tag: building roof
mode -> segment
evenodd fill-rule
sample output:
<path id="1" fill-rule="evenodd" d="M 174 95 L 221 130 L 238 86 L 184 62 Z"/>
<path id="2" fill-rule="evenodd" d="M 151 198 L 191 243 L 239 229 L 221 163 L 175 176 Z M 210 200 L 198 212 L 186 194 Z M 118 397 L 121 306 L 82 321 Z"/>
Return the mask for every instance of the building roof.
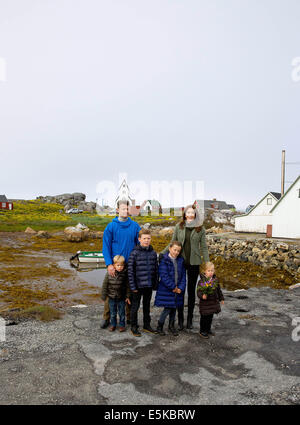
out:
<path id="1" fill-rule="evenodd" d="M 275 192 L 270 192 L 271 194 L 279 200 L 281 197 L 281 193 Z"/>
<path id="2" fill-rule="evenodd" d="M 8 202 L 8 201 L 5 195 L 0 195 L 0 202 Z"/>
<path id="3" fill-rule="evenodd" d="M 279 199 L 274 195 L 275 193 L 279 194 L 276 192 L 268 192 L 266 195 L 261 198 L 259 202 L 256 203 L 253 207 L 243 214 L 235 216 L 236 217 L 240 217 L 249 215 L 263 200 L 270 194 L 277 200 Z M 270 213 L 272 210 L 269 211 L 269 212 Z M 276 202 L 276 204 L 275 207 L 277 204 Z"/>
<path id="4" fill-rule="evenodd" d="M 199 203 L 204 202 L 204 208 L 211 208 L 212 203 L 213 204 L 217 204 L 218 205 L 218 209 L 229 209 L 229 208 L 228 204 L 224 201 L 212 200 L 198 200 L 200 199 L 194 201 L 196 202 L 193 203 Z"/>
<path id="5" fill-rule="evenodd" d="M 270 213 L 272 213 L 278 205 L 291 189 L 296 183 L 299 179 L 300 178 L 300 174 L 296 179 L 290 186 L 286 192 L 284 194 L 279 200 L 276 204 L 270 211 Z"/>

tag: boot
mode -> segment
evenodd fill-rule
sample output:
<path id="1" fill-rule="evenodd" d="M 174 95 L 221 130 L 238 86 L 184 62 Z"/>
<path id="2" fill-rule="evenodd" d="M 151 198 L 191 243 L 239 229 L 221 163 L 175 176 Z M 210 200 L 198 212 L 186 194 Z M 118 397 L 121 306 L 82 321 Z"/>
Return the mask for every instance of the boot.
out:
<path id="1" fill-rule="evenodd" d="M 193 320 L 193 316 L 189 315 L 188 314 L 187 321 L 187 329 L 193 329 L 193 323 L 192 325 Z"/>
<path id="2" fill-rule="evenodd" d="M 158 325 L 156 331 L 159 335 L 164 336 L 165 334 L 165 332 L 163 330 L 164 323 L 163 325 L 162 323 L 158 321 Z"/>
<path id="3" fill-rule="evenodd" d="M 181 331 L 184 329 L 184 314 L 183 307 L 181 307 L 177 309 L 178 315 L 178 330 Z"/>
<path id="4" fill-rule="evenodd" d="M 178 336 L 178 334 L 177 330 L 174 326 L 174 321 L 173 321 L 169 323 L 169 331 L 171 332 L 173 336 Z"/>

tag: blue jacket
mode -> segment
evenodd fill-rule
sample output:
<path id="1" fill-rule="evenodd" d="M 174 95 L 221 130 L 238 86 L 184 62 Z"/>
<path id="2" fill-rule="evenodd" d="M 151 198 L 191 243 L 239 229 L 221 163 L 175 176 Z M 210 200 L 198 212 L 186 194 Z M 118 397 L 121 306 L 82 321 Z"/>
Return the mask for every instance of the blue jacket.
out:
<path id="1" fill-rule="evenodd" d="M 132 291 L 140 288 L 151 287 L 156 290 L 158 281 L 158 267 L 157 254 L 150 245 L 148 249 L 141 246 L 142 245 L 137 245 L 132 251 L 129 258 L 128 263 L 128 275 L 130 288 Z"/>
<path id="2" fill-rule="evenodd" d="M 176 258 L 177 263 L 178 277 L 177 287 L 181 289 L 181 293 L 177 294 L 171 291 L 175 288 L 175 270 L 174 265 L 172 261 L 169 256 L 169 251 L 162 256 L 159 266 L 159 275 L 160 279 L 155 299 L 155 305 L 159 307 L 164 307 L 171 308 L 182 307 L 184 302 L 184 295 L 186 284 L 186 270 L 184 264 L 184 259 L 180 256 Z"/>
<path id="3" fill-rule="evenodd" d="M 130 253 L 134 247 L 138 242 L 138 235 L 141 228 L 140 228 L 139 224 L 133 221 L 129 218 L 124 222 L 119 221 L 117 216 L 112 221 L 112 222 L 107 225 L 104 231 L 103 238 L 103 246 L 102 250 L 105 261 L 106 266 L 113 264 L 113 257 L 116 255 L 120 255 L 124 256 L 126 262 L 128 261 Z"/>

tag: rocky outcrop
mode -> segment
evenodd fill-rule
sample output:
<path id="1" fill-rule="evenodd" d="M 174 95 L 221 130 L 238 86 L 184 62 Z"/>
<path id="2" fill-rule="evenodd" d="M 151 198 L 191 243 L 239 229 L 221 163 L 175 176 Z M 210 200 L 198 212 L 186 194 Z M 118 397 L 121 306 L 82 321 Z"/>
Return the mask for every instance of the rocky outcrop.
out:
<path id="1" fill-rule="evenodd" d="M 35 199 L 48 203 L 56 203 L 64 205 L 64 210 L 65 212 L 75 206 L 79 209 L 85 211 L 92 213 L 96 212 L 96 208 L 97 204 L 94 202 L 85 202 L 86 195 L 82 193 L 75 193 L 71 194 L 68 193 L 54 196 L 40 196 Z"/>
<path id="2" fill-rule="evenodd" d="M 300 275 L 300 246 L 266 239 L 248 240 L 244 239 L 222 238 L 212 235 L 207 235 L 207 242 L 210 254 L 218 256 L 219 255 L 226 259 L 235 258 L 246 262 L 248 261 L 263 267 L 273 267 L 280 270 L 286 270 L 294 276 Z"/>
<path id="3" fill-rule="evenodd" d="M 71 242 L 81 242 L 87 240 L 89 236 L 89 231 L 88 227 L 79 223 L 78 224 L 78 225 L 74 227 L 73 226 L 67 227 L 64 229 L 64 233 L 67 240 Z"/>
<path id="4" fill-rule="evenodd" d="M 68 203 L 72 206 L 84 201 L 85 201 L 86 197 L 86 195 L 82 193 L 77 193 L 69 194 L 71 193 L 67 193 L 63 194 L 54 196 L 40 196 L 35 199 L 48 203 L 57 203 L 65 205 Z"/>

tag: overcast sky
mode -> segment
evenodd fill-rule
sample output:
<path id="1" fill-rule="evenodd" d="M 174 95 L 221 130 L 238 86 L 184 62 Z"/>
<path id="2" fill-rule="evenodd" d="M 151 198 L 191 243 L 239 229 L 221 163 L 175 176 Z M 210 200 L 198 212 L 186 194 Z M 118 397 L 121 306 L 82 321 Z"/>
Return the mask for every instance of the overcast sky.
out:
<path id="1" fill-rule="evenodd" d="M 256 202 L 269 191 L 280 191 L 281 167 L 281 150 L 286 149 L 286 162 L 300 162 L 300 75 L 295 64 L 300 56 L 300 0 L 27 0 L 0 0 L 0 133 L 1 155 L 0 192 L 10 198 L 33 199 L 38 196 L 82 191 L 92 201 L 105 196 L 96 192 L 98 183 L 107 180 L 117 185 L 119 172 L 127 173 L 129 183 L 139 180 L 150 186 L 150 181 L 204 181 L 204 199 L 216 198 L 243 208 Z M 299 173 L 300 165 L 286 165 L 286 180 L 293 181 Z"/>

